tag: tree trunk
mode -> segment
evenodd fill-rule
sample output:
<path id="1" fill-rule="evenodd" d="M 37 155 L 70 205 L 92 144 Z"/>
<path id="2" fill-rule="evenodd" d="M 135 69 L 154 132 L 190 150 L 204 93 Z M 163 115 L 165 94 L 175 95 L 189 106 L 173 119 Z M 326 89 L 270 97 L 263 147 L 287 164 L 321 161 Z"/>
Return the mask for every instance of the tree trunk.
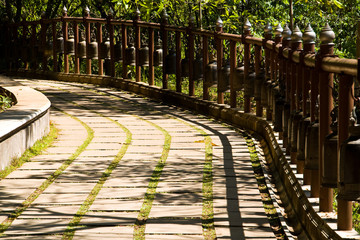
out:
<path id="1" fill-rule="evenodd" d="M 292 32 L 294 26 L 292 25 L 294 25 L 293 20 L 293 1 L 291 0 L 289 0 L 289 8 L 290 24 L 290 28 Z"/>

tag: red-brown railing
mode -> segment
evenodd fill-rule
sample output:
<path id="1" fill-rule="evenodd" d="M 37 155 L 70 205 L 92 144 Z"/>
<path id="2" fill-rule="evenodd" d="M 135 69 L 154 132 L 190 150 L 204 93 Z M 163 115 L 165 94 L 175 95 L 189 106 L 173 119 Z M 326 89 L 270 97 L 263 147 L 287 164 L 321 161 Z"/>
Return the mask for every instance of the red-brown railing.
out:
<path id="1" fill-rule="evenodd" d="M 188 27 L 181 27 L 168 25 L 166 12 L 160 24 L 140 21 L 140 12 L 136 12 L 133 21 L 113 19 L 111 15 L 104 19 L 90 17 L 89 11 L 85 11 L 84 17 L 69 17 L 65 11 L 61 18 L 42 20 L 4 25 L 6 36 L 6 57 L 9 68 L 37 69 L 59 71 L 59 56 L 63 57 L 62 72 L 69 73 L 69 56 L 66 52 L 59 54 L 57 40 L 60 28 L 65 44 L 69 38 L 69 24 L 74 32 L 74 73 L 78 75 L 81 71 L 92 75 L 92 58 L 85 58 L 86 71 L 81 70 L 79 54 L 79 26 L 84 28 L 87 53 L 89 55 L 92 31 L 96 28 L 96 40 L 100 55 L 102 50 L 101 45 L 105 42 L 102 31 L 106 29 L 110 43 L 107 75 L 114 77 L 121 72 L 122 79 L 128 77 L 128 64 L 117 64 L 115 48 L 117 38 L 121 36 L 122 61 L 127 57 L 125 53 L 128 46 L 129 29 L 133 31 L 135 54 L 135 82 L 141 82 L 143 68 L 140 64 L 141 35 L 146 32 L 149 58 L 147 76 L 149 85 L 155 85 L 154 53 L 155 49 L 155 32 L 162 41 L 163 65 L 169 64 L 169 43 L 175 49 L 176 91 L 182 93 L 182 61 L 181 54 L 185 52 L 188 59 L 188 94 L 194 97 L 196 90 L 194 75 L 195 50 L 201 51 L 203 74 L 202 96 L 204 100 L 210 100 L 209 89 L 213 88 L 209 80 L 216 78 L 208 72 L 213 73 L 217 76 L 217 103 L 224 104 L 224 92 L 228 89 L 222 87 L 225 81 L 229 80 L 230 99 L 228 102 L 231 108 L 242 106 L 245 113 L 253 112 L 259 117 L 263 117 L 265 107 L 267 120 L 273 121 L 275 131 L 279 132 L 284 146 L 291 157 L 291 162 L 297 164 L 297 171 L 304 174 L 304 182 L 311 185 L 311 196 L 320 198 L 320 211 L 332 212 L 333 188 L 339 187 L 338 208 L 338 230 L 348 230 L 352 228 L 351 217 L 352 201 L 357 201 L 360 194 L 360 168 L 356 159 L 350 159 L 350 154 L 346 154 L 349 134 L 350 118 L 356 97 L 354 93 L 354 79 L 359 77 L 358 59 L 343 59 L 334 55 L 334 34 L 327 23 L 320 34 L 320 51 L 315 52 L 316 35 L 309 25 L 303 35 L 297 27 L 292 34 L 288 28 L 282 29 L 279 25 L 275 30 L 275 38 L 269 24 L 265 29 L 264 38 L 251 37 L 251 26 L 249 22 L 244 23 L 244 31 L 242 35 L 224 33 L 221 18 L 217 21 L 216 30 L 212 31 L 194 28 L 191 18 Z M 333 156 L 325 157 L 323 148 L 331 140 L 329 136 L 332 132 L 331 125 L 337 122 L 337 142 Z M 210 46 L 212 40 L 215 44 L 217 70 L 209 68 Z M 168 76 L 166 67 L 162 67 L 162 88 L 168 89 Z M 97 75 L 104 75 L 104 59 L 97 58 Z M 338 85 L 338 100 L 333 98 L 334 84 L 334 76 Z M 224 65 L 224 56 L 228 57 L 230 71 L 227 77 Z M 331 116 L 334 105 L 338 106 L 338 115 L 333 122 Z M 17 49 L 21 44 L 30 51 L 25 54 Z M 240 56 L 243 60 L 243 66 L 238 65 L 237 60 Z M 351 127 L 353 136 L 357 136 L 356 127 Z M 45 47 L 51 39 L 53 44 L 51 49 Z M 239 101 L 238 92 L 243 93 L 243 102 Z M 195 39 L 200 39 L 201 44 L 196 48 Z M 45 50 L 51 50 L 51 55 L 44 56 Z M 186 49 L 181 43 L 187 40 Z M 339 154 L 342 144 L 344 153 Z M 175 34 L 175 44 L 172 41 Z M 330 176 L 333 180 L 326 180 Z"/>

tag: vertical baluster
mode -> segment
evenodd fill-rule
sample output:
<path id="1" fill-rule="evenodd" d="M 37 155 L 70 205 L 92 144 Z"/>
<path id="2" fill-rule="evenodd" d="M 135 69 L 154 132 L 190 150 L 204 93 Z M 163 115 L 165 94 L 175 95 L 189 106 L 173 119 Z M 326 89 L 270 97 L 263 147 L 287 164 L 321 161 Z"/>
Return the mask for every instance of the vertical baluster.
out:
<path id="1" fill-rule="evenodd" d="M 234 88 L 235 77 L 236 59 L 236 41 L 231 40 L 230 43 L 230 105 L 232 108 L 236 108 L 236 99 L 237 93 Z"/>
<path id="2" fill-rule="evenodd" d="M 250 58 L 251 58 L 250 53 L 251 55 L 251 45 L 246 42 L 246 36 L 250 36 L 251 34 L 251 25 L 249 21 L 247 20 L 244 26 L 243 37 L 242 44 L 243 42 L 244 48 L 244 83 L 246 83 L 248 78 L 249 78 Z M 246 95 L 244 95 L 244 112 L 246 113 L 250 113 L 251 109 L 251 97 Z"/>
<path id="3" fill-rule="evenodd" d="M 57 44 L 56 39 L 57 34 L 56 33 L 56 21 L 53 21 L 52 24 L 52 32 L 53 48 L 52 50 L 53 54 L 53 71 L 56 72 L 57 72 L 58 68 L 58 61 L 57 57 L 56 48 Z"/>
<path id="4" fill-rule="evenodd" d="M 78 54 L 79 48 L 78 50 L 79 36 L 79 27 L 77 22 L 75 21 L 73 22 L 74 36 L 74 46 L 75 54 L 74 58 L 75 64 L 75 73 L 78 74 L 80 73 L 80 59 L 78 58 Z"/>
<path id="5" fill-rule="evenodd" d="M 100 58 L 102 49 L 101 47 L 103 39 L 102 34 L 102 26 L 98 21 L 96 24 L 97 34 L 96 36 L 98 48 L 98 75 L 103 75 L 103 59 Z"/>
<path id="6" fill-rule="evenodd" d="M 152 86 L 154 85 L 154 30 L 151 26 L 148 28 L 149 42 L 149 85 Z"/>
<path id="7" fill-rule="evenodd" d="M 122 55 L 123 53 L 122 60 L 122 78 L 125 79 L 127 78 L 127 66 L 128 65 L 124 64 L 126 58 L 125 53 L 126 53 L 125 49 L 127 48 L 127 29 L 125 24 L 123 24 L 121 25 L 122 43 Z"/>
<path id="8" fill-rule="evenodd" d="M 166 57 L 168 53 L 168 36 L 167 31 L 165 28 L 165 27 L 168 23 L 168 15 L 165 9 L 164 8 L 163 17 L 162 15 L 161 30 L 162 39 L 163 55 L 163 70 L 162 87 L 163 89 L 167 89 L 168 87 L 168 76 L 166 73 L 165 67 L 166 63 Z M 178 72 L 178 69 L 177 70 Z"/>
<path id="9" fill-rule="evenodd" d="M 338 122 L 338 151 L 340 151 L 341 144 L 349 137 L 349 122 L 350 124 L 349 118 L 354 104 L 353 95 L 353 80 L 352 76 L 346 75 L 342 75 L 339 84 L 339 111 Z M 338 216 L 337 225 L 339 230 L 352 230 L 352 202 L 340 199 L 337 199 L 338 203 Z M 358 62 L 358 66 L 360 66 L 360 62 Z"/>
<path id="10" fill-rule="evenodd" d="M 46 33 L 48 25 L 44 22 L 45 18 L 45 13 L 43 13 L 41 17 L 40 23 L 41 29 L 40 40 L 40 44 L 39 48 L 42 56 L 42 68 L 43 70 L 47 70 L 47 56 L 45 56 L 46 40 Z"/>
<path id="11" fill-rule="evenodd" d="M 64 42 L 64 71 L 65 73 L 69 73 L 69 57 L 66 50 L 65 46 L 68 39 L 68 22 L 66 21 L 67 15 L 67 10 L 65 6 L 64 5 L 63 11 L 63 15 L 61 19 L 62 23 L 63 36 Z"/>
<path id="12" fill-rule="evenodd" d="M 110 43 L 110 75 L 111 77 L 115 77 L 115 59 L 114 42 L 114 27 L 111 21 L 113 17 L 113 10 L 110 8 L 107 18 L 107 27 L 109 35 Z"/>
<path id="13" fill-rule="evenodd" d="M 203 99 L 205 100 L 209 100 L 209 88 L 207 84 L 209 80 L 208 78 L 207 80 L 206 68 L 209 62 L 208 42 L 208 37 L 204 35 L 202 38 L 203 50 L 203 70 L 204 72 L 203 77 Z"/>
<path id="14" fill-rule="evenodd" d="M 87 74 L 91 74 L 91 60 L 89 56 L 90 43 L 91 39 L 90 40 L 91 27 L 90 22 L 86 19 L 90 17 L 90 11 L 88 7 L 86 7 L 84 13 L 84 21 L 85 29 L 86 47 L 86 56 L 87 54 L 86 63 L 86 72 Z"/>
<path id="15" fill-rule="evenodd" d="M 181 67 L 181 32 L 177 31 L 176 32 L 175 36 L 176 46 L 176 83 L 176 92 L 182 92 L 182 88 Z"/>
<path id="16" fill-rule="evenodd" d="M 137 10 L 136 10 L 133 23 L 134 23 L 135 37 L 135 53 L 136 57 L 135 58 L 136 62 L 135 66 L 136 76 L 136 82 L 140 82 L 141 80 L 141 67 L 139 64 L 139 50 L 141 45 L 140 32 L 140 28 L 138 24 L 138 21 L 140 21 L 140 11 L 137 7 Z"/>
<path id="17" fill-rule="evenodd" d="M 194 96 L 195 94 L 195 86 L 193 76 L 193 72 L 194 54 L 194 35 L 192 31 L 192 30 L 194 26 L 194 18 L 195 17 L 191 16 L 189 22 L 188 32 L 189 40 L 189 51 L 188 49 L 189 53 L 189 94 L 190 96 Z"/>
<path id="18" fill-rule="evenodd" d="M 257 81 L 262 81 L 261 77 L 261 46 L 255 45 L 255 72 Z M 256 99 L 256 116 L 261 117 L 262 117 L 263 113 L 263 108 L 261 102 L 261 97 Z M 257 85 L 260 87 L 258 90 L 261 94 L 261 85 Z"/>

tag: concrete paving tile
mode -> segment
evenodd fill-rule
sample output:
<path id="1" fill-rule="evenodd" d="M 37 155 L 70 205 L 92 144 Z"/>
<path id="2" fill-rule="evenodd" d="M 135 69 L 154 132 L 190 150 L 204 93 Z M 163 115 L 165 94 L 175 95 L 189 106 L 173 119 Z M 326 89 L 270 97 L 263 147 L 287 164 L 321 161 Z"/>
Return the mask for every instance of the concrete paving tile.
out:
<path id="1" fill-rule="evenodd" d="M 84 237 L 88 236 L 92 236 L 95 234 L 99 234 L 100 236 L 101 237 L 97 239 L 102 239 L 101 235 L 105 233 L 105 236 L 109 235 L 111 238 L 115 233 L 116 238 L 114 239 L 121 239 L 121 236 L 127 237 L 125 238 L 123 239 L 132 239 L 133 229 L 133 227 L 129 226 L 91 226 L 89 227 L 85 227 L 77 230 L 74 239 L 80 239 L 78 240 L 87 239 Z M 131 238 L 127 238 L 130 236 L 131 236 Z"/>
<path id="2" fill-rule="evenodd" d="M 142 205 L 142 201 L 137 200 L 119 199 L 96 199 L 89 209 L 91 211 L 140 211 Z"/>
<path id="3" fill-rule="evenodd" d="M 170 182 L 160 181 L 157 187 L 157 192 L 173 192 L 171 193 L 178 192 L 202 192 L 202 183 L 196 182 Z"/>
<path id="4" fill-rule="evenodd" d="M 53 234 L 62 233 L 66 228 L 68 224 L 69 220 L 70 219 L 15 219 L 11 226 L 5 231 L 5 234 Z"/>
<path id="5" fill-rule="evenodd" d="M 17 170 L 55 170 L 59 168 L 62 164 L 63 163 L 57 162 L 26 162 Z"/>
<path id="6" fill-rule="evenodd" d="M 71 154 L 75 153 L 78 147 L 79 146 L 67 146 L 65 147 L 53 147 L 49 148 L 44 151 L 44 154 Z"/>
<path id="7" fill-rule="evenodd" d="M 45 205 L 37 204 L 31 206 L 24 211 L 18 218 L 19 219 L 31 218 L 36 219 L 71 219 L 73 218 L 75 213 L 79 210 L 80 206 L 78 205 L 64 205 L 60 206 L 52 205 Z"/>
<path id="8" fill-rule="evenodd" d="M 49 187 L 45 189 L 44 193 L 47 194 L 49 193 L 56 194 L 72 193 L 77 194 L 86 194 L 90 192 L 92 190 L 96 183 L 84 183 L 82 182 L 78 183 L 74 183 L 68 182 L 70 183 L 65 183 L 53 182 Z"/>
<path id="9" fill-rule="evenodd" d="M 135 224 L 137 218 L 139 213 L 137 212 L 89 212 L 83 216 L 80 223 L 81 225 L 92 226 L 108 226 L 131 225 Z"/>
<path id="10" fill-rule="evenodd" d="M 87 198 L 88 194 L 70 194 L 72 193 L 66 194 L 54 194 L 48 193 L 50 194 L 41 194 L 38 198 L 34 200 L 33 204 L 68 204 L 66 205 L 73 204 L 82 204 L 85 200 Z"/>
<path id="11" fill-rule="evenodd" d="M 200 218 L 202 214 L 202 205 L 195 206 L 189 205 L 173 206 L 169 206 L 153 205 L 150 212 L 149 218 L 168 218 L 175 217 L 175 218 L 179 217 L 183 218 L 190 217 L 198 217 Z"/>
<path id="12" fill-rule="evenodd" d="M 202 234 L 202 224 L 200 219 L 183 219 L 185 220 L 177 219 L 148 219 L 146 225 L 145 234 L 198 234 Z"/>
<path id="13" fill-rule="evenodd" d="M 114 178 L 112 174 L 109 179 L 104 183 L 103 187 L 148 187 L 149 181 L 150 181 L 150 177 L 140 177 L 142 178 L 136 177 L 125 177 L 120 179 L 118 178 Z"/>
<path id="14" fill-rule="evenodd" d="M 160 204 L 166 205 L 170 204 L 179 205 L 191 205 L 198 204 L 196 205 L 202 204 L 203 199 L 202 198 L 202 194 L 200 193 L 195 193 L 189 192 L 187 193 L 156 193 L 155 198 L 153 202 L 154 205 L 162 205 Z"/>
<path id="15" fill-rule="evenodd" d="M 100 191 L 98 195 L 97 194 L 97 199 L 104 198 L 144 198 L 147 188 L 107 188 L 103 187 Z"/>
<path id="16" fill-rule="evenodd" d="M 145 234 L 145 239 L 148 240 L 202 240 L 204 239 L 203 235 L 200 234 L 196 235 L 191 234 L 183 235 L 185 234 L 180 235 L 172 234 L 173 235 L 167 234 L 158 235 L 156 234 L 147 234 L 146 236 Z"/>
<path id="17" fill-rule="evenodd" d="M 27 188 L 31 188 L 35 189 L 41 185 L 44 181 L 43 179 L 27 179 L 25 185 L 23 181 L 19 181 L 18 179 L 4 179 L 0 181 L 0 191 L 3 192 L 7 192 L 7 190 L 10 186 L 11 189 L 15 188 L 20 189 Z"/>
<path id="18" fill-rule="evenodd" d="M 55 170 L 17 170 L 19 171 L 14 171 L 9 174 L 6 178 L 9 179 L 42 179 L 44 180 L 48 178 L 54 171 Z"/>

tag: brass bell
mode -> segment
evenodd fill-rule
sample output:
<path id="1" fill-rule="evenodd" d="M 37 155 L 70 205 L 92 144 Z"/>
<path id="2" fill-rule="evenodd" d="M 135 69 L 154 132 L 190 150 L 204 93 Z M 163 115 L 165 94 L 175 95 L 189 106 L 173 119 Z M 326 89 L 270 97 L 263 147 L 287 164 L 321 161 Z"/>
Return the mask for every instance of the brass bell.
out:
<path id="1" fill-rule="evenodd" d="M 64 53 L 64 40 L 61 34 L 56 40 L 56 52 L 62 54 Z"/>
<path id="2" fill-rule="evenodd" d="M 244 78 L 244 95 L 249 97 L 253 97 L 254 96 L 255 80 L 256 76 L 255 73 L 252 73 L 250 74 Z"/>
<path id="3" fill-rule="evenodd" d="M 68 55 L 73 55 L 75 54 L 74 41 L 74 36 L 70 35 L 68 39 L 65 42 L 65 53 Z"/>
<path id="4" fill-rule="evenodd" d="M 262 73 L 257 76 L 256 76 L 255 80 L 254 91 L 254 100 L 257 101 L 261 101 L 261 97 L 262 87 L 264 80 L 264 74 L 262 71 Z"/>
<path id="5" fill-rule="evenodd" d="M 165 73 L 168 74 L 176 74 L 176 52 L 173 50 L 169 50 L 169 54 L 165 57 L 165 63 L 164 65 L 165 69 Z"/>
<path id="6" fill-rule="evenodd" d="M 184 77 L 189 77 L 189 60 L 187 56 L 185 56 L 185 58 L 181 60 L 181 76 Z"/>
<path id="7" fill-rule="evenodd" d="M 297 138 L 298 133 L 299 123 L 301 119 L 301 113 L 299 112 L 295 112 L 293 115 L 292 119 L 291 130 L 291 152 L 297 152 L 297 144 L 298 136 Z"/>
<path id="8" fill-rule="evenodd" d="M 305 162 L 305 147 L 306 133 L 307 129 L 310 124 L 310 117 L 303 117 L 300 121 L 298 129 L 297 138 L 297 161 L 300 162 Z"/>
<path id="9" fill-rule="evenodd" d="M 339 178 L 338 191 L 338 198 L 349 201 L 358 201 L 360 198 L 360 166 L 359 162 L 360 150 L 360 125 L 356 125 L 349 127 L 350 137 L 344 141 L 341 145 L 340 155 L 339 174 L 340 174 Z"/>
<path id="10" fill-rule="evenodd" d="M 235 78 L 233 84 L 234 84 L 234 88 L 237 92 L 238 91 L 244 88 L 244 66 L 240 66 L 236 68 L 235 73 Z"/>
<path id="11" fill-rule="evenodd" d="M 117 41 L 115 45 L 114 46 L 114 61 L 117 62 L 121 60 L 122 60 L 122 43 L 121 41 Z"/>
<path id="12" fill-rule="evenodd" d="M 319 168 L 319 150 L 318 152 L 319 146 L 319 123 L 315 122 L 316 123 L 311 123 L 308 127 L 306 134 L 305 147 L 305 169 L 312 170 L 318 170 Z"/>
<path id="13" fill-rule="evenodd" d="M 93 40 L 88 44 L 89 48 L 87 50 L 87 58 L 90 59 L 98 59 L 98 43 L 94 40 Z"/>
<path id="14" fill-rule="evenodd" d="M 230 64 L 228 60 L 227 60 L 222 68 L 220 72 L 220 77 L 218 85 L 218 92 L 224 92 L 229 90 L 230 88 Z"/>
<path id="15" fill-rule="evenodd" d="M 110 39 L 108 38 L 106 38 L 106 40 L 102 42 L 101 41 L 100 47 L 99 58 L 102 59 L 110 59 L 111 55 L 110 57 Z"/>
<path id="16" fill-rule="evenodd" d="M 21 48 L 21 56 L 24 62 L 25 61 L 29 61 L 30 55 L 28 50 L 30 47 L 30 40 L 29 38 L 25 38 Z"/>
<path id="17" fill-rule="evenodd" d="M 161 45 L 162 44 L 157 44 L 156 48 L 154 51 L 153 59 L 154 57 L 153 65 L 156 66 L 162 66 L 163 64 L 163 51 Z"/>
<path id="18" fill-rule="evenodd" d="M 143 45 L 139 50 L 139 65 L 142 66 L 149 66 L 149 49 L 147 44 Z"/>
<path id="19" fill-rule="evenodd" d="M 130 43 L 126 49 L 125 48 L 124 64 L 126 65 L 130 65 L 134 66 L 135 64 L 135 47 L 131 44 Z"/>
<path id="20" fill-rule="evenodd" d="M 289 121 L 288 121 L 290 117 L 290 107 L 289 103 L 285 102 L 284 106 L 282 119 L 283 125 L 283 139 L 284 139 L 283 143 L 284 143 L 283 147 L 286 148 L 286 153 L 288 154 L 290 153 L 290 149 L 288 147 L 289 143 L 288 138 L 289 136 L 288 131 L 288 127 Z"/>
<path id="21" fill-rule="evenodd" d="M 77 48 L 78 50 L 78 57 L 81 58 L 86 58 L 86 42 L 83 36 L 80 33 L 80 42 L 79 40 Z"/>
<path id="22" fill-rule="evenodd" d="M 275 97 L 274 102 L 275 100 L 274 113 L 274 129 L 272 129 L 276 132 L 281 132 L 283 131 L 282 126 L 282 113 L 283 109 L 284 101 L 280 93 L 280 91 L 279 86 L 275 88 L 276 94 L 275 92 Z"/>
<path id="23" fill-rule="evenodd" d="M 53 42 L 51 41 L 47 41 L 45 46 L 44 49 L 44 55 L 45 57 L 49 57 L 52 56 L 53 52 Z"/>
<path id="24" fill-rule="evenodd" d="M 268 97 L 268 93 L 265 79 L 262 83 L 261 90 L 261 105 L 265 107 L 268 106 L 268 101 L 267 103 Z"/>
<path id="25" fill-rule="evenodd" d="M 338 168 L 338 137 L 337 132 L 334 132 L 326 136 L 323 147 L 323 157 L 322 159 L 323 163 L 323 167 L 321 175 L 322 180 L 321 182 L 322 186 L 332 188 L 337 188 Z"/>
<path id="26" fill-rule="evenodd" d="M 194 80 L 198 80 L 202 78 L 203 78 L 203 59 L 199 53 L 194 61 L 193 66 L 194 64 L 193 71 L 193 78 Z"/>
<path id="27" fill-rule="evenodd" d="M 216 60 L 214 60 L 207 65 L 205 70 L 206 80 L 205 84 L 209 87 L 216 85 L 218 80 L 217 69 L 217 64 Z"/>

